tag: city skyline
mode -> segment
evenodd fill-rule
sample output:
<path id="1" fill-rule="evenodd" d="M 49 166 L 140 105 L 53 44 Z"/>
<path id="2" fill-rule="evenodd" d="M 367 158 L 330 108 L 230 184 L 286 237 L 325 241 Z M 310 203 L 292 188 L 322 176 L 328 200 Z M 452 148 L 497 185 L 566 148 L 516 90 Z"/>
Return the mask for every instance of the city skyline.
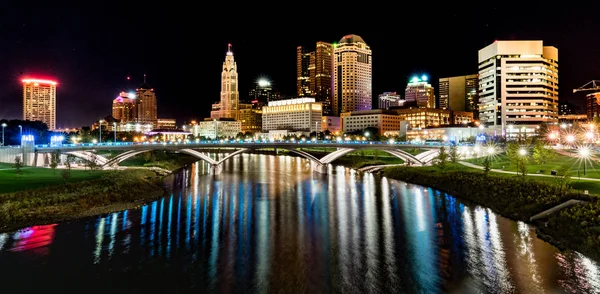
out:
<path id="1" fill-rule="evenodd" d="M 557 47 L 560 53 L 559 99 L 583 106 L 585 102 L 585 93 L 573 94 L 571 90 L 599 77 L 600 60 L 594 50 L 599 38 L 592 35 L 593 21 L 588 17 L 594 9 L 589 7 L 565 10 L 557 9 L 555 18 L 530 20 L 521 16 L 534 12 L 534 7 L 520 5 L 512 18 L 497 18 L 510 12 L 512 8 L 480 5 L 475 8 L 459 5 L 434 8 L 432 14 L 437 20 L 434 25 L 447 30 L 449 34 L 438 34 L 435 30 L 410 27 L 416 16 L 393 20 L 375 16 L 370 22 L 326 26 L 319 30 L 311 25 L 303 27 L 285 22 L 275 28 L 285 33 L 261 32 L 262 21 L 253 26 L 241 27 L 226 23 L 223 28 L 194 33 L 198 36 L 187 40 L 182 33 L 169 34 L 179 27 L 192 24 L 192 20 L 183 19 L 163 28 L 158 24 L 139 21 L 144 18 L 132 13 L 133 7 L 125 7 L 109 17 L 75 8 L 47 7 L 43 14 L 26 17 L 24 8 L 12 3 L 11 14 L 3 13 L 0 28 L 6 48 L 0 49 L 0 55 L 7 57 L 6 65 L 0 72 L 0 118 L 20 118 L 22 99 L 20 79 L 24 77 L 50 78 L 58 81 L 57 98 L 57 127 L 79 127 L 111 113 L 111 100 L 123 90 L 134 90 L 142 81 L 143 75 L 147 74 L 148 82 L 157 92 L 159 117 L 176 117 L 180 122 L 209 116 L 211 104 L 219 101 L 220 75 L 223 54 L 231 42 L 239 69 L 240 94 L 247 93 L 258 77 L 268 77 L 276 89 L 288 96 L 296 96 L 296 47 L 310 46 L 319 41 L 335 43 L 346 34 L 360 35 L 373 50 L 373 98 L 384 92 L 402 92 L 412 75 L 428 74 L 432 82 L 442 77 L 477 74 L 477 51 L 498 40 L 543 40 L 545 44 Z M 431 34 L 416 46 L 406 41 L 419 29 Z M 144 7 L 138 15 L 157 14 L 158 9 Z M 487 18 L 474 21 L 477 11 L 486 11 Z M 189 87 L 200 87 L 200 94 L 189 95 Z M 233 13 L 241 23 L 248 17 L 243 13 Z M 205 20 L 198 20 L 195 27 L 203 27 Z M 172 8 L 164 9 L 166 15 L 174 13 Z M 131 77 L 132 84 L 127 88 L 127 76 Z M 92 40 L 81 37 L 94 33 Z M 201 41 L 202 47 L 192 45 Z"/>

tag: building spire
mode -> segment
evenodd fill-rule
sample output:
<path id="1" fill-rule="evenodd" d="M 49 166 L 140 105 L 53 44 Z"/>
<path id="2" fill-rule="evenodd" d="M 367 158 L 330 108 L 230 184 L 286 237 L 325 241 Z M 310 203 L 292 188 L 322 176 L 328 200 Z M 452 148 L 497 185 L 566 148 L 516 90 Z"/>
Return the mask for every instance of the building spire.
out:
<path id="1" fill-rule="evenodd" d="M 143 75 L 144 84 L 146 84 L 146 74 Z"/>
<path id="2" fill-rule="evenodd" d="M 230 42 L 228 45 L 228 48 L 227 55 L 233 55 L 232 50 L 232 46 Z"/>

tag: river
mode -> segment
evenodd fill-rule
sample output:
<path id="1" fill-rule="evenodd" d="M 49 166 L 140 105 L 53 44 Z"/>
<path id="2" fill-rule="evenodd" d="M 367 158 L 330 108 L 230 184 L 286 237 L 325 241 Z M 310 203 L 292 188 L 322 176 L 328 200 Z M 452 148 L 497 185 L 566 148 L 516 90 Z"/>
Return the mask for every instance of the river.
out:
<path id="1" fill-rule="evenodd" d="M 307 161 L 298 157 L 245 154 L 231 160 L 219 177 L 208 176 L 206 164 L 198 163 L 171 176 L 169 183 L 171 195 L 135 209 L 72 222 L 38 226 L 0 235 L 0 292 L 5 293 L 179 293 L 183 292 L 256 293 L 365 293 L 600 293 L 600 272 L 598 263 L 576 252 L 561 252 L 538 238 L 532 226 L 504 218 L 483 207 L 465 204 L 453 197 L 428 188 L 357 172 L 340 166 L 332 167 L 329 175 L 314 174 Z"/>

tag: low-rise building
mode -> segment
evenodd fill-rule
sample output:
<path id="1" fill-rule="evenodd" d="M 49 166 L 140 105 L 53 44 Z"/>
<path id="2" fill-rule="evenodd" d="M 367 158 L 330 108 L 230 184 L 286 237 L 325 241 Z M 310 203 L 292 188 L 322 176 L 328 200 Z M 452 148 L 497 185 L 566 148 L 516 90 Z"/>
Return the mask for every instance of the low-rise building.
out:
<path id="1" fill-rule="evenodd" d="M 269 101 L 267 106 L 264 106 L 262 110 L 262 128 L 264 132 L 275 130 L 302 131 L 315 132 L 313 131 L 321 132 L 322 104 L 319 102 L 315 102 L 315 98 L 296 98 L 276 101 Z"/>
<path id="2" fill-rule="evenodd" d="M 170 119 L 162 118 L 158 118 L 157 121 L 157 129 L 177 129 L 176 120 L 177 119 Z"/>
<path id="3" fill-rule="evenodd" d="M 380 109 L 374 110 L 366 110 L 341 113 L 342 129 L 344 133 L 348 133 L 357 131 L 361 131 L 369 127 L 378 129 L 379 135 L 392 136 L 396 136 L 400 134 L 401 119 L 397 112 Z"/>
<path id="4" fill-rule="evenodd" d="M 405 120 L 409 121 L 411 128 L 418 128 L 435 127 L 447 125 L 465 125 L 473 122 L 473 112 L 455 111 L 445 109 L 427 108 L 394 108 L 393 110 L 400 116 L 401 120 Z"/>
<path id="5" fill-rule="evenodd" d="M 241 122 L 235 120 L 231 118 L 223 118 L 215 119 L 207 118 L 203 121 L 200 121 L 197 125 L 191 128 L 192 134 L 196 137 L 203 137 L 207 139 L 228 138 L 235 138 L 241 131 Z"/>
<path id="6" fill-rule="evenodd" d="M 241 123 L 241 131 L 244 133 L 249 133 L 247 132 L 256 133 L 262 131 L 262 110 L 260 104 L 256 103 L 239 103 L 238 119 Z"/>
<path id="7" fill-rule="evenodd" d="M 458 143 L 474 139 L 477 141 L 485 141 L 490 137 L 500 135 L 495 133 L 494 128 L 468 127 L 434 127 L 430 128 L 418 128 L 407 131 L 406 137 L 408 141 L 428 141 L 451 142 Z"/>

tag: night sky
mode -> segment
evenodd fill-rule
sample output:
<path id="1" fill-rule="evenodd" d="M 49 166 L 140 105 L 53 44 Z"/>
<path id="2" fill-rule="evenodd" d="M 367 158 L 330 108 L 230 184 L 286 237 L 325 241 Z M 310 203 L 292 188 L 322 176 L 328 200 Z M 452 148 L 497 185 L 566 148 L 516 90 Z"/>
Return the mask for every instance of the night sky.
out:
<path id="1" fill-rule="evenodd" d="M 477 51 L 496 40 L 544 40 L 545 45 L 557 46 L 559 53 L 560 99 L 583 105 L 584 93 L 573 94 L 572 90 L 594 79 L 600 79 L 600 25 L 600 4 L 578 4 L 574 7 L 540 6 L 493 1 L 475 6 L 454 3 L 440 4 L 418 1 L 412 4 L 397 1 L 391 6 L 377 6 L 365 1 L 361 6 L 349 3 L 328 7 L 312 2 L 279 4 L 242 2 L 252 8 L 238 8 L 234 2 L 221 1 L 211 8 L 201 2 L 181 2 L 147 1 L 128 4 L 104 1 L 89 2 L 33 1 L 2 1 L 0 5 L 0 118 L 20 118 L 22 101 L 21 77 L 53 78 L 58 81 L 58 127 L 76 127 L 87 125 L 111 113 L 111 102 L 122 89 L 133 89 L 142 82 L 143 74 L 147 74 L 147 82 L 157 91 L 159 118 L 177 118 L 179 123 L 208 116 L 211 104 L 219 99 L 221 67 L 228 43 L 232 44 L 238 67 L 241 97 L 245 98 L 254 81 L 261 76 L 268 77 L 282 94 L 295 95 L 296 63 L 296 46 L 313 46 L 318 41 L 337 42 L 345 34 L 356 34 L 362 37 L 373 51 L 373 97 L 384 91 L 403 91 L 409 78 L 414 74 L 429 74 L 435 88 L 439 77 L 473 74 L 477 72 Z M 126 76 L 131 76 L 134 83 L 128 86 Z"/>

